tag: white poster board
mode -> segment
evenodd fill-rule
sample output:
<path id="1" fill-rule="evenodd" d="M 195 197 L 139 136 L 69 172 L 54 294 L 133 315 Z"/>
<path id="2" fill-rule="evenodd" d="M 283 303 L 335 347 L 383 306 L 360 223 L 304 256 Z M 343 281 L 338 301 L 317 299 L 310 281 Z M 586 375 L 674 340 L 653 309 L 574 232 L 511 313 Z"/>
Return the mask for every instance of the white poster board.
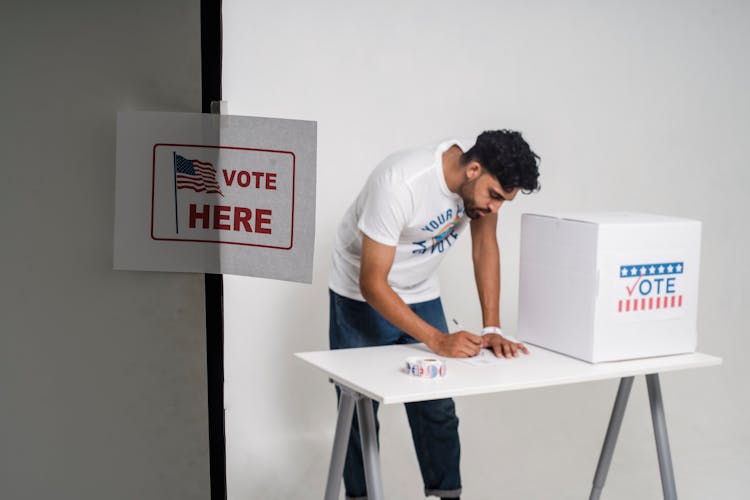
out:
<path id="1" fill-rule="evenodd" d="M 210 114 L 150 112 L 124 112 L 118 114 L 115 206 L 114 269 L 235 274 L 311 283 L 315 222 L 316 158 L 316 122 L 307 121 Z"/>

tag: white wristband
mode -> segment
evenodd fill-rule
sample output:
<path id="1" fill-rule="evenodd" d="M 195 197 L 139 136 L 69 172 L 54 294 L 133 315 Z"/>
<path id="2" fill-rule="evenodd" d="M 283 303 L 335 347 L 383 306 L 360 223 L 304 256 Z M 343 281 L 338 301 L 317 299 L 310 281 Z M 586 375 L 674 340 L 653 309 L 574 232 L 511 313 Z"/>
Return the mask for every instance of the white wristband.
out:
<path id="1" fill-rule="evenodd" d="M 518 343 L 519 341 L 514 336 L 503 333 L 500 327 L 494 326 L 486 326 L 481 331 L 481 336 L 492 333 L 500 335 L 509 341 Z"/>
<path id="2" fill-rule="evenodd" d="M 492 333 L 500 335 L 502 335 L 502 331 L 500 327 L 496 326 L 485 326 L 481 331 L 481 335 Z"/>

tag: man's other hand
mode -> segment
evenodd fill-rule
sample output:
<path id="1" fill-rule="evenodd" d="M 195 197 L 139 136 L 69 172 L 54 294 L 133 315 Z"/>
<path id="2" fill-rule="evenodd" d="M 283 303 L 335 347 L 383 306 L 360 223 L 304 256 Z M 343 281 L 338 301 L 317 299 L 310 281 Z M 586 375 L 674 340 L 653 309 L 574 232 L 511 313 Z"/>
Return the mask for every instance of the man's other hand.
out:
<path id="1" fill-rule="evenodd" d="M 482 347 L 482 337 L 463 330 L 449 334 L 442 334 L 437 337 L 433 345 L 429 346 L 435 353 L 442 356 L 460 358 L 472 357 L 478 355 Z"/>
<path id="2" fill-rule="evenodd" d="M 490 348 L 497 357 L 504 357 L 506 358 L 517 357 L 519 351 L 529 355 L 527 348 L 521 343 L 509 340 L 497 334 L 487 334 L 481 337 L 482 343 L 482 347 Z"/>

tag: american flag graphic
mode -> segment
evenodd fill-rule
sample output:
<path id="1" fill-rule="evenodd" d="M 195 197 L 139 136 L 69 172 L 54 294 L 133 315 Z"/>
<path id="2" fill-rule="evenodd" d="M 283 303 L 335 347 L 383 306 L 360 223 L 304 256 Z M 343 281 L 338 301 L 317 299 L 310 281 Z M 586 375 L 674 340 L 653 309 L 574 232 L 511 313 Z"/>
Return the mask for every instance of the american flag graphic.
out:
<path id="1" fill-rule="evenodd" d="M 197 192 L 216 193 L 222 195 L 220 186 L 216 180 L 216 171 L 211 163 L 201 161 L 194 159 L 188 159 L 181 156 L 182 155 L 174 154 L 174 167 L 175 183 L 176 189 L 189 189 Z"/>

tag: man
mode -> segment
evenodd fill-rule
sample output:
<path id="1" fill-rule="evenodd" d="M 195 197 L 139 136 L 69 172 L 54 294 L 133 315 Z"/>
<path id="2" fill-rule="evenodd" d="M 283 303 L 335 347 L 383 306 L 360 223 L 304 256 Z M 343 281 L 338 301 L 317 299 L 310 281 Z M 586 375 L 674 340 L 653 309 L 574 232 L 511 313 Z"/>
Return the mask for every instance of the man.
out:
<path id="1" fill-rule="evenodd" d="M 528 352 L 523 345 L 501 336 L 499 311 L 500 263 L 496 232 L 498 210 L 504 202 L 514 200 L 519 190 L 528 193 L 538 189 L 538 159 L 519 132 L 501 130 L 481 133 L 473 146 L 461 140 L 449 140 L 433 146 L 395 153 L 384 160 L 370 176 L 365 186 L 340 223 L 334 244 L 332 272 L 330 278 L 330 349 L 422 342 L 438 355 L 453 357 L 476 356 L 483 347 L 491 348 L 497 356 L 511 358 Z M 427 496 L 459 499 L 461 488 L 459 467 L 460 447 L 454 403 L 451 399 L 405 404 Z M 441 303 L 436 270 L 443 256 L 455 244 L 466 225 L 470 226 L 474 273 L 480 301 L 484 328 L 481 337 L 464 330 L 449 335 Z M 344 473 L 347 499 L 367 498 L 358 426 L 356 417 L 353 421 Z"/>

